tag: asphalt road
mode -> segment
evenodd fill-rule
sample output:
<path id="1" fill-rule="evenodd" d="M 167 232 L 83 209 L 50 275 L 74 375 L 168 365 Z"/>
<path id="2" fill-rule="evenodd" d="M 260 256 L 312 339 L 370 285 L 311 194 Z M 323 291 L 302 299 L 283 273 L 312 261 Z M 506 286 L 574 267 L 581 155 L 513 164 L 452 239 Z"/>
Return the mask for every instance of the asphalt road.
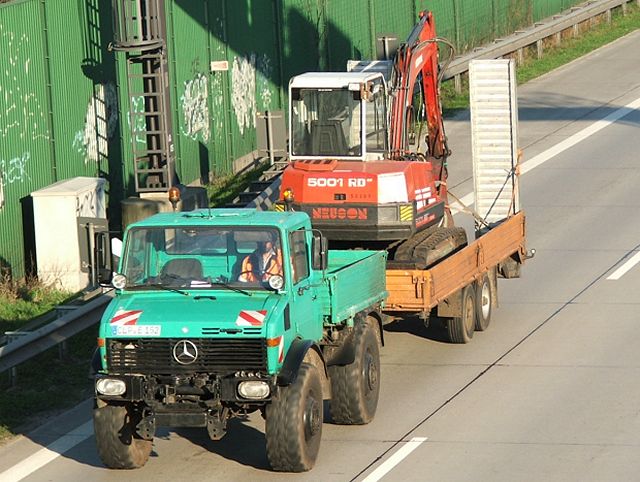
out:
<path id="1" fill-rule="evenodd" d="M 170 480 L 377 480 L 496 481 L 557 480 L 567 481 L 640 480 L 640 302 L 640 266 L 630 261 L 640 249 L 640 79 L 640 36 L 638 32 L 519 89 L 520 145 L 524 151 L 521 201 L 527 214 L 529 247 L 536 247 L 537 256 L 524 267 L 522 280 L 500 280 L 500 305 L 487 332 L 477 333 L 469 346 L 445 344 L 442 329 L 426 329 L 415 319 L 389 325 L 382 355 L 382 391 L 377 416 L 369 426 L 346 427 L 325 424 L 321 452 L 315 470 L 304 474 L 277 474 L 269 471 L 264 448 L 263 422 L 258 416 L 232 423 L 226 439 L 211 443 L 203 430 L 163 430 L 156 439 L 153 456 L 144 468 L 129 472 L 106 470 L 100 463 L 91 434 L 90 403 L 85 403 L 63 416 L 0 449 L 0 480 L 49 481 Z M 463 117 L 448 123 L 449 144 L 455 151 L 450 168 L 452 189 L 459 197 L 471 192 L 468 125 Z M 607 118 L 612 122 L 593 124 Z"/>

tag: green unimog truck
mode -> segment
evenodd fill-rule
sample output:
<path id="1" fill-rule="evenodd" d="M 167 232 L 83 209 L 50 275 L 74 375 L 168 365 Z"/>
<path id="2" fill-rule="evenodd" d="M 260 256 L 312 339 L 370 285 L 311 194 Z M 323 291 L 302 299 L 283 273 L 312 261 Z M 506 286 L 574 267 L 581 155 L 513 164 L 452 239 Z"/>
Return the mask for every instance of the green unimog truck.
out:
<path id="1" fill-rule="evenodd" d="M 137 468 L 147 463 L 157 426 L 203 427 L 214 441 L 224 436 L 229 418 L 260 410 L 265 419 L 266 454 L 274 470 L 299 472 L 313 468 L 319 449 L 323 422 L 323 399 L 328 399 L 333 422 L 343 424 L 366 424 L 375 416 L 380 386 L 379 348 L 383 341 L 381 310 L 387 294 L 385 288 L 385 253 L 376 251 L 328 251 L 326 241 L 312 228 L 307 214 L 296 212 L 262 212 L 244 209 L 207 209 L 189 212 L 161 213 L 127 227 L 119 270 L 111 278 L 117 294 L 102 317 L 99 334 L 99 358 L 96 362 L 94 426 L 99 456 L 109 468 Z"/>

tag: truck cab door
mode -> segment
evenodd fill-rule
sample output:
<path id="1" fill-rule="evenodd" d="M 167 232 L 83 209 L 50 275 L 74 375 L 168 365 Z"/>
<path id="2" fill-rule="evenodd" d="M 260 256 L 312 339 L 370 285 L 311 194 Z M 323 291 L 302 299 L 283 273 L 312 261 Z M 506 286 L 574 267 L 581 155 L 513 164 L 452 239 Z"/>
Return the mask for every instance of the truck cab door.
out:
<path id="1" fill-rule="evenodd" d="M 319 340 L 322 336 L 322 322 L 320 314 L 320 304 L 317 298 L 317 287 L 314 286 L 310 267 L 310 248 L 307 238 L 307 230 L 302 229 L 291 232 L 289 236 L 291 277 L 292 281 L 292 291 L 290 307 L 290 318 L 292 327 L 297 326 L 297 332 L 304 339 Z"/>

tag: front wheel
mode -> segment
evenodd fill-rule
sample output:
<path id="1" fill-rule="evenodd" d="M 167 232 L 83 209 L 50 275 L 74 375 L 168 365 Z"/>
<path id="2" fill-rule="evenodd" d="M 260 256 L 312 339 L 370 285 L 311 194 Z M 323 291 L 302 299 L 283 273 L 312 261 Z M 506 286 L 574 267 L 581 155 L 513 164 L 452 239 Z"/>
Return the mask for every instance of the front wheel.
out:
<path id="1" fill-rule="evenodd" d="M 323 416 L 323 403 L 321 379 L 317 367 L 303 362 L 298 372 L 295 382 L 289 386 L 281 388 L 277 397 L 266 407 L 266 445 L 267 457 L 272 468 L 277 471 L 298 472 L 308 471 L 314 466 L 319 450 L 322 432 Z"/>
<path id="2" fill-rule="evenodd" d="M 108 468 L 119 469 L 130 469 L 142 467 L 148 460 L 152 447 L 152 441 L 140 438 L 135 432 L 136 424 L 135 413 L 131 405 L 109 405 L 94 409 L 93 415 L 95 438 L 99 456 L 102 461 Z"/>
<path id="3" fill-rule="evenodd" d="M 461 316 L 450 318 L 447 324 L 448 332 L 450 341 L 454 343 L 469 343 L 473 336 L 475 328 L 475 299 L 473 285 L 467 285 L 462 292 L 462 303 Z"/>
<path id="4" fill-rule="evenodd" d="M 379 397 L 380 383 L 380 360 L 378 338 L 374 325 L 375 321 L 370 317 L 366 322 L 357 324 L 354 329 L 355 359 L 353 363 L 343 366 L 333 366 L 329 367 L 332 391 L 332 397 L 330 401 L 330 410 L 332 418 L 335 423 L 348 425 L 369 423 L 375 416 Z"/>

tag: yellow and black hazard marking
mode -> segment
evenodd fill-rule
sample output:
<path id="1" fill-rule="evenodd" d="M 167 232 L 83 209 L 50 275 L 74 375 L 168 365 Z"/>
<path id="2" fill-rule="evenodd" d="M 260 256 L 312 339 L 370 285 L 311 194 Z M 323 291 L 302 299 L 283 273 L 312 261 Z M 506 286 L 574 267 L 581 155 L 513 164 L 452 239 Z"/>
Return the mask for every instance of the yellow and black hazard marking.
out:
<path id="1" fill-rule="evenodd" d="M 274 211 L 283 212 L 285 211 L 285 206 L 282 204 L 276 203 L 273 205 L 273 209 Z"/>
<path id="2" fill-rule="evenodd" d="M 400 221 L 411 221 L 413 218 L 413 205 L 404 205 L 400 206 Z"/>

